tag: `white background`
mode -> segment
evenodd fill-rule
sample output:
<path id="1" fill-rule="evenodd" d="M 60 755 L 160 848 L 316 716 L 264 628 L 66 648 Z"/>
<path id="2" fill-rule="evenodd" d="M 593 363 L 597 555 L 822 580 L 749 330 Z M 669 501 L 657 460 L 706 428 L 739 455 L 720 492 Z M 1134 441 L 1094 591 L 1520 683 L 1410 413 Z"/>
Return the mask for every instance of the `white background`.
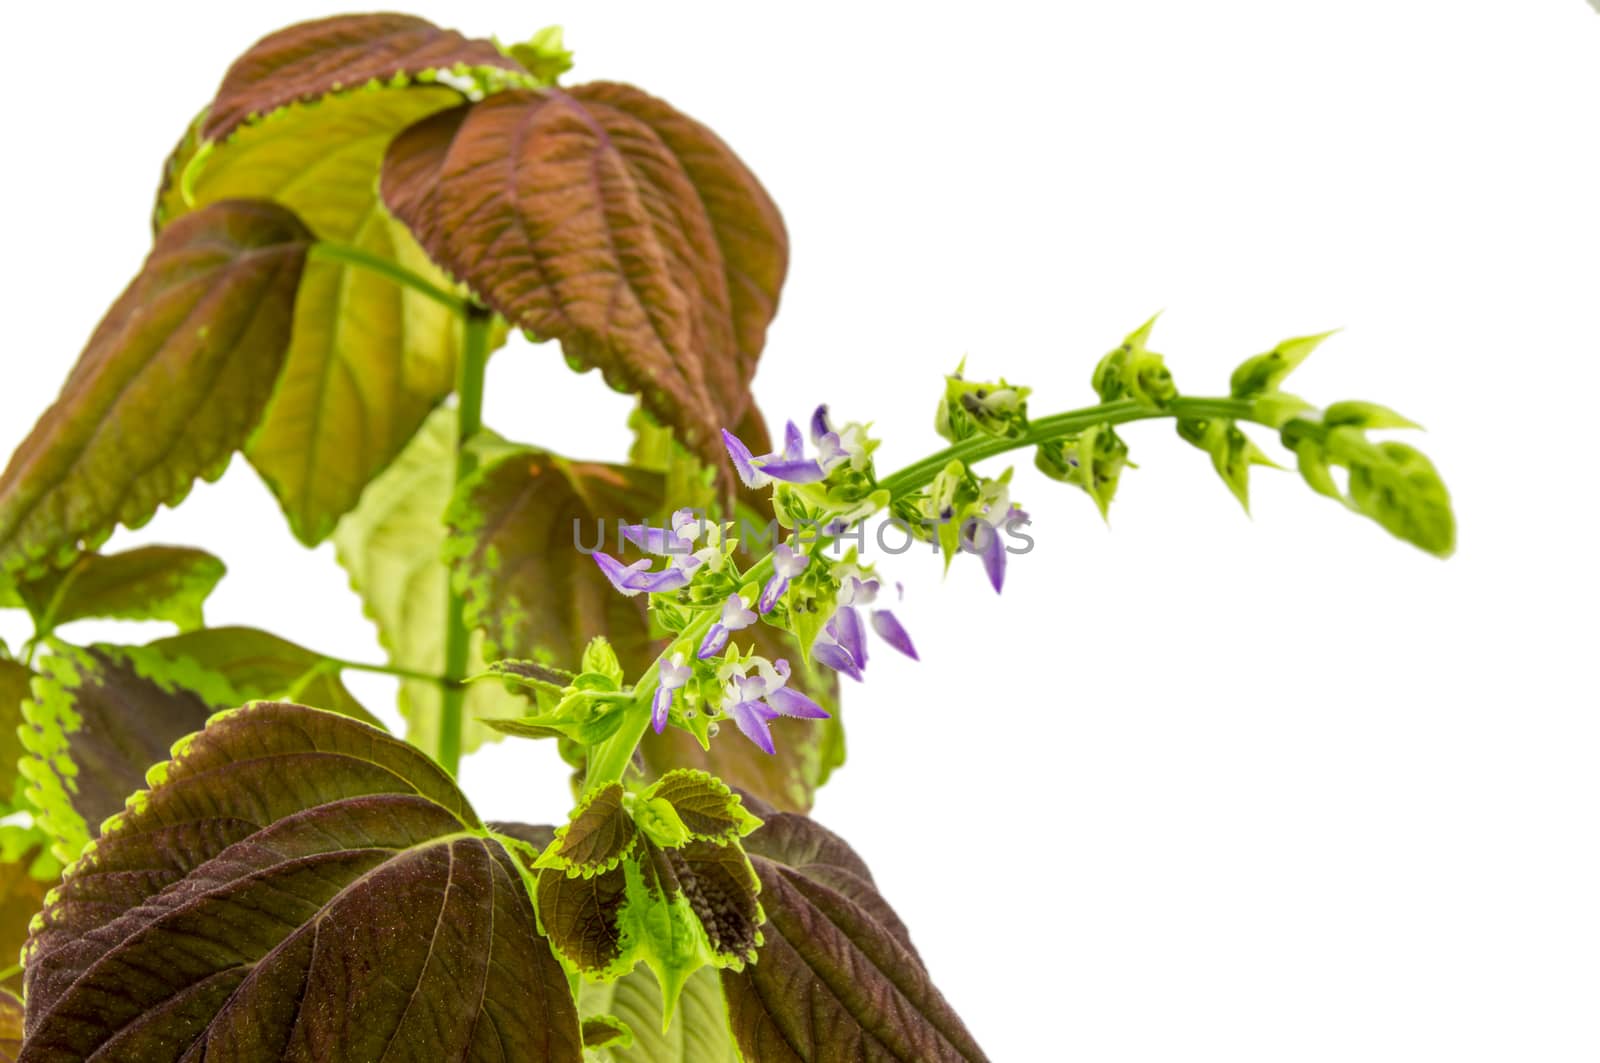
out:
<path id="1" fill-rule="evenodd" d="M 1292 381 L 1316 402 L 1362 397 L 1392 405 L 1429 428 L 1422 442 L 1452 484 L 1461 528 L 1459 555 L 1436 562 L 1312 493 L 1292 474 L 1258 471 L 1249 520 L 1196 453 L 1159 423 L 1129 429 L 1134 459 L 1107 529 L 1079 493 L 1018 470 L 1039 545 L 996 599 L 971 560 L 949 575 L 920 554 L 889 562 L 924 662 L 875 657 L 866 685 L 847 692 L 851 757 L 816 809 L 868 858 L 948 996 L 996 1060 L 1593 1060 L 1600 1057 L 1600 726 L 1596 725 L 1594 516 L 1600 221 L 1600 18 L 1581 0 L 1345 0 L 1341 3 L 1104 1 L 959 9 L 841 5 L 413 4 L 440 23 L 514 41 L 559 20 L 579 58 L 571 80 L 629 79 L 708 122 L 745 156 L 783 207 L 794 241 L 793 271 L 755 390 L 771 417 L 803 416 L 817 401 L 878 424 L 885 471 L 937 447 L 930 418 L 941 375 L 967 353 L 973 371 L 1032 384 L 1036 414 L 1086 404 L 1094 360 L 1154 310 L 1166 308 L 1154 340 L 1188 392 L 1221 392 L 1233 364 L 1285 337 L 1344 326 Z M 14 5 L 7 15 L 4 319 L 0 454 L 19 442 L 148 248 L 147 212 L 162 158 L 233 57 L 263 33 L 337 4 Z M 208 609 L 212 623 L 252 622 L 333 654 L 378 660 L 376 641 L 328 550 L 294 546 L 267 494 L 241 460 L 224 480 L 117 542 L 197 542 L 222 554 L 232 571 Z M 621 457 L 628 400 L 567 371 L 554 350 L 514 347 L 493 360 L 488 419 L 499 431 L 576 455 Z M 546 748 L 510 741 L 467 761 L 464 779 L 483 814 L 547 822 L 566 812 L 564 774 Z M 75 634 L 131 641 L 159 632 L 101 626 Z M 353 681 L 370 705 L 390 697 L 386 680 Z"/>

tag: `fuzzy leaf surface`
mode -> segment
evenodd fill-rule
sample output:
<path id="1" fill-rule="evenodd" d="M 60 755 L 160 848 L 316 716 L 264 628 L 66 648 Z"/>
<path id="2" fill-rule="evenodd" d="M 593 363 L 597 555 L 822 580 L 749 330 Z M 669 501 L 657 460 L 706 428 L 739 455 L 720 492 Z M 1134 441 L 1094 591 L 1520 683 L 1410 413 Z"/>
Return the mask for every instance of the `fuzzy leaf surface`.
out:
<path id="1" fill-rule="evenodd" d="M 341 16 L 293 26 L 265 38 L 234 63 L 198 128 L 176 151 L 157 210 L 158 222 L 217 199 L 244 196 L 274 200 L 298 212 L 316 236 L 406 269 L 439 289 L 451 286 L 405 229 L 381 205 L 376 186 L 382 155 L 395 134 L 428 115 L 509 84 L 526 84 L 529 76 L 488 41 L 471 40 L 408 15 Z M 248 457 L 278 497 L 297 537 L 310 545 L 325 538 L 374 476 L 393 460 L 430 411 L 451 390 L 463 329 L 454 310 L 363 265 L 316 253 L 308 264 L 296 309 L 293 340 L 283 378 Z"/>
<path id="2" fill-rule="evenodd" d="M 432 257 L 508 320 L 541 337 L 560 340 L 569 360 L 601 371 L 612 387 L 640 395 L 645 408 L 709 463 L 723 469 L 719 430 L 740 423 L 751 404 L 749 386 L 787 267 L 787 238 L 778 212 L 751 172 L 711 130 L 630 86 L 599 83 L 566 90 L 510 91 L 426 118 L 395 139 L 383 164 L 382 197 Z"/>
<path id="3" fill-rule="evenodd" d="M 751 808 L 766 824 L 746 839 L 746 847 L 762 885 L 762 904 L 767 917 L 755 964 L 721 973 L 731 1026 L 745 1058 L 763 1061 L 941 1063 L 969 1063 L 987 1058 L 934 985 L 910 943 L 902 923 L 879 894 L 864 863 L 844 842 L 806 817 L 764 808 L 754 801 Z"/>
<path id="4" fill-rule="evenodd" d="M 216 479 L 255 429 L 277 382 L 288 346 L 295 298 L 312 236 L 291 212 L 272 203 L 228 200 L 184 217 L 161 233 L 142 270 L 95 330 L 57 399 L 14 454 L 0 481 L 0 576 L 35 576 L 70 563 L 81 550 L 99 545 L 118 524 L 135 528 L 150 519 L 160 505 L 180 502 L 197 478 Z"/>
<path id="5" fill-rule="evenodd" d="M 217 716 L 152 773 L 152 782 L 66 876 L 27 947 L 28 1020 L 24 1059 L 43 1061 L 102 1057 L 158 1061 L 184 1059 L 368 1061 L 381 1058 L 580 1062 L 583 1053 L 576 1010 L 562 970 L 538 934 L 523 877 L 509 849 L 482 824 L 449 778 L 417 749 L 346 717 L 282 703 L 257 703 Z"/>
<path id="6" fill-rule="evenodd" d="M 495 657 L 524 657 L 576 671 L 591 637 L 604 635 L 616 650 L 627 675 L 637 676 L 656 656 L 642 599 L 619 595 L 592 560 L 578 549 L 579 539 L 591 548 L 599 527 L 609 528 L 613 540 L 618 519 L 633 523 L 663 507 L 661 477 L 625 466 L 571 461 L 531 450 L 518 450 L 480 469 L 462 488 L 446 519 L 451 532 L 445 550 L 457 589 L 465 595 L 468 625 L 484 631 L 488 652 Z"/>

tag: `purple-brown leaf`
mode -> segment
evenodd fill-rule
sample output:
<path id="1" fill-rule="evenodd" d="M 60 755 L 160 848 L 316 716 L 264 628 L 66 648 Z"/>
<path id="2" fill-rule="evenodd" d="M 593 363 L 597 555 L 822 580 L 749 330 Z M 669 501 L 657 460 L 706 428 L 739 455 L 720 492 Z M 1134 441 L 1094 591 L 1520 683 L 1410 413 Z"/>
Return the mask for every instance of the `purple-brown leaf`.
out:
<path id="1" fill-rule="evenodd" d="M 268 35 L 240 56 L 227 71 L 202 130 L 206 138 L 219 141 L 252 117 L 267 114 L 291 103 L 315 100 L 332 92 L 357 88 L 368 82 L 461 67 L 493 67 L 520 74 L 521 66 L 487 40 L 470 39 L 453 30 L 444 30 L 423 19 L 401 14 L 340 15 L 293 25 Z"/>
<path id="2" fill-rule="evenodd" d="M 787 237 L 776 209 L 749 170 L 712 132 L 665 104 L 628 86 L 601 83 L 571 90 L 509 91 L 423 120 L 395 139 L 384 162 L 383 199 L 433 257 L 510 321 L 542 337 L 559 339 L 570 358 L 601 370 L 612 387 L 640 394 L 646 409 L 709 463 L 722 466 L 718 430 L 741 422 L 751 402 L 748 388 L 787 266 Z"/>
<path id="3" fill-rule="evenodd" d="M 768 919 L 755 963 L 740 971 L 722 971 L 730 1025 L 744 1057 L 770 1063 L 801 1060 L 805 1063 L 974 1063 L 987 1058 L 932 982 L 898 918 L 879 895 L 864 864 L 842 841 L 803 816 L 769 811 L 754 801 L 752 810 L 767 822 L 745 840 L 762 887 L 761 900 Z"/>
<path id="4" fill-rule="evenodd" d="M 68 563 L 81 549 L 101 543 L 118 523 L 135 528 L 149 519 L 159 505 L 179 502 L 199 476 L 214 480 L 249 437 L 273 391 L 288 346 L 295 296 L 312 236 L 290 211 L 265 201 L 222 201 L 178 220 L 161 233 L 143 269 L 99 324 L 58 398 L 15 453 L 0 481 L 0 576 L 38 573 Z"/>
<path id="5" fill-rule="evenodd" d="M 382 1058 L 556 1061 L 578 1063 L 583 1053 L 577 1015 L 564 975 L 538 931 L 527 891 L 511 852 L 485 829 L 447 775 L 413 747 L 353 720 L 292 705 L 260 702 L 215 719 L 154 774 L 155 784 L 67 875 L 27 948 L 28 1034 L 22 1058 L 36 1061 L 100 1058 L 367 1061 Z"/>

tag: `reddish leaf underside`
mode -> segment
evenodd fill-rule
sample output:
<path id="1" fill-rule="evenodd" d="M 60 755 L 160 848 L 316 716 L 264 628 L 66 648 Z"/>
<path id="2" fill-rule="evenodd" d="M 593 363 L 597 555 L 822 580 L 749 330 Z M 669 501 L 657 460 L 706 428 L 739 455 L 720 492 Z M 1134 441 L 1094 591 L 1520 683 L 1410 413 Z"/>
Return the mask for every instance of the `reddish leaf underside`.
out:
<path id="1" fill-rule="evenodd" d="M 300 23 L 268 35 L 240 56 L 229 69 L 212 104 L 202 130 L 206 138 L 219 141 L 254 116 L 264 115 L 291 103 L 315 100 L 331 92 L 356 88 L 368 82 L 458 67 L 490 67 L 520 74 L 521 66 L 487 40 L 470 39 L 414 16 L 386 13 L 338 16 Z"/>
<path id="2" fill-rule="evenodd" d="M 527 891 L 510 851 L 486 831 L 449 778 L 416 749 L 356 721 L 291 705 L 260 702 L 216 719 L 158 773 L 158 783 L 73 867 L 27 947 L 28 1037 L 24 1059 L 106 1058 L 363 1061 L 385 1058 L 579 1062 L 582 1048 L 577 1016 L 564 974 L 537 930 Z"/>
<path id="3" fill-rule="evenodd" d="M 751 805 L 766 824 L 745 841 L 762 886 L 762 904 L 768 918 L 756 962 L 742 970 L 721 972 L 731 1027 L 745 1058 L 771 1063 L 800 1060 L 806 1063 L 974 1063 L 987 1058 L 934 985 L 910 943 L 903 925 L 879 894 L 864 863 L 842 841 L 807 818 Z"/>
<path id="4" fill-rule="evenodd" d="M 56 400 L 14 454 L 0 482 L 0 575 L 35 574 L 70 561 L 81 549 L 102 543 L 116 524 L 139 526 L 160 506 L 180 501 L 198 477 L 216 478 L 255 427 L 276 383 L 288 343 L 295 296 L 311 236 L 291 212 L 272 203 L 224 200 L 176 221 L 160 235 L 142 270 L 100 323 Z"/>
<path id="5" fill-rule="evenodd" d="M 396 138 L 384 162 L 383 199 L 433 257 L 507 319 L 541 337 L 559 339 L 570 358 L 601 370 L 612 387 L 640 394 L 647 409 L 709 463 L 723 467 L 719 429 L 740 423 L 750 404 L 748 387 L 787 267 L 787 240 L 780 216 L 754 177 L 720 139 L 700 124 L 631 87 L 600 83 L 570 90 L 509 91 L 424 119 Z"/>
<path id="6" fill-rule="evenodd" d="M 608 550 L 615 552 L 616 523 L 642 520 L 662 508 L 662 477 L 625 466 L 570 461 L 534 451 L 518 451 L 481 469 L 449 511 L 446 520 L 451 533 L 444 549 L 456 587 L 466 595 L 469 624 L 484 630 L 491 656 L 531 658 L 576 671 L 589 638 L 602 634 L 612 642 L 629 676 L 637 676 L 655 658 L 656 646 L 650 637 L 643 599 L 619 595 L 577 542 L 593 549 L 599 526 L 608 529 Z"/>

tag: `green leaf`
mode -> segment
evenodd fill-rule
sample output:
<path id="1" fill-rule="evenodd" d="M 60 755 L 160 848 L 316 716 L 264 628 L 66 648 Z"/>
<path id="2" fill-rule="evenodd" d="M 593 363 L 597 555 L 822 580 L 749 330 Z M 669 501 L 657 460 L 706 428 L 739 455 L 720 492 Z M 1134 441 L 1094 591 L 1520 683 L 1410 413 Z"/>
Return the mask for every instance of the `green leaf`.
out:
<path id="1" fill-rule="evenodd" d="M 625 680 L 625 676 L 616 652 L 606 637 L 597 635 L 590 639 L 584 650 L 581 661 L 581 672 L 600 676 L 609 681 L 611 690 L 620 689 Z"/>
<path id="2" fill-rule="evenodd" d="M 659 777 L 677 768 L 699 769 L 787 811 L 809 811 L 816 792 L 845 760 L 845 736 L 839 708 L 839 683 L 836 672 L 808 663 L 792 635 L 761 623 L 736 634 L 734 643 L 753 646 L 756 653 L 771 659 L 788 658 L 793 669 L 789 685 L 810 697 L 832 714 L 828 720 L 777 719 L 769 722 L 777 752 L 771 756 L 743 739 L 715 741 L 705 750 L 689 732 L 671 726 L 658 735 L 647 730 L 638 748 L 646 776 Z"/>
<path id="3" fill-rule="evenodd" d="M 411 746 L 345 717 L 285 704 L 259 703 L 215 716 L 203 731 L 177 744 L 172 760 L 151 772 L 151 789 L 135 798 L 54 893 L 26 950 L 30 1058 L 173 1060 L 188 1058 L 255 1060 L 295 1058 L 362 1063 L 395 1053 L 413 1059 L 490 1059 L 578 1063 L 583 1049 L 577 1015 L 565 977 L 537 932 L 521 869 L 504 841 L 491 834 L 444 772 Z"/>
<path id="4" fill-rule="evenodd" d="M 573 62 L 573 53 L 565 47 L 563 29 L 557 24 L 540 29 L 527 41 L 511 45 L 504 50 L 543 85 L 554 85 L 561 74 L 571 69 Z"/>
<path id="5" fill-rule="evenodd" d="M 728 842 L 749 834 L 762 824 L 744 808 L 740 796 L 732 791 L 723 781 L 705 772 L 688 769 L 678 769 L 667 773 L 645 792 L 647 797 L 666 802 L 672 807 L 691 837 L 705 841 Z"/>
<path id="6" fill-rule="evenodd" d="M 18 729 L 23 725 L 23 704 L 31 695 L 31 688 L 34 672 L 26 665 L 12 660 L 0 659 L 0 805 L 6 814 L 26 806 L 20 801 L 18 763 L 24 753 Z"/>
<path id="7" fill-rule="evenodd" d="M 102 822 L 122 809 L 126 798 L 144 785 L 147 769 L 166 758 L 171 743 L 202 726 L 213 711 L 240 701 L 226 681 L 189 661 L 174 661 L 149 648 L 97 646 L 82 649 L 53 641 L 33 683 L 32 700 L 24 704 L 21 740 L 27 755 L 19 764 L 38 823 L 53 838 L 55 854 L 64 862 L 75 859 L 91 839 L 99 835 Z"/>
<path id="8" fill-rule="evenodd" d="M 22 584 L 15 589 L 16 600 L 32 614 L 41 634 L 47 634 L 60 625 L 86 618 L 169 621 L 186 631 L 203 625 L 203 604 L 227 570 L 222 561 L 200 549 L 170 546 L 146 546 L 115 554 L 88 553 L 79 557 L 70 567 Z"/>
<path id="9" fill-rule="evenodd" d="M 218 199 L 245 197 L 274 200 L 299 213 L 316 237 L 406 269 L 437 289 L 451 286 L 404 228 L 382 206 L 375 187 L 383 154 L 394 135 L 421 118 L 508 85 L 532 83 L 530 78 L 488 41 L 470 40 L 407 15 L 346 16 L 289 27 L 264 39 L 233 63 L 186 159 L 182 147 L 169 168 L 181 171 L 157 212 L 164 219 Z M 293 337 L 283 380 L 247 455 L 277 496 L 297 537 L 311 545 L 325 538 L 372 478 L 396 456 L 433 407 L 451 390 L 462 337 L 461 318 L 451 307 L 347 258 L 316 253 L 306 269 L 295 310 Z"/>
<path id="10" fill-rule="evenodd" d="M 311 237 L 290 211 L 270 203 L 226 201 L 181 219 L 161 233 L 141 272 L 101 321 L 58 397 L 14 455 L 0 482 L 0 577 L 35 577 L 104 542 L 116 524 L 137 528 L 162 505 L 179 503 L 197 478 L 216 479 L 257 426 L 283 365 L 296 293 Z"/>
<path id="11" fill-rule="evenodd" d="M 811 1063 L 852 1063 L 864 1059 L 932 1063 L 985 1060 L 985 1055 L 931 981 L 899 921 L 878 892 L 864 864 L 841 840 L 805 817 L 755 808 L 766 824 L 745 841 L 762 886 L 762 904 L 768 918 L 756 962 L 738 970 L 724 970 L 721 975 L 732 1030 L 745 1059 L 766 1061 L 801 1060 Z"/>
<path id="12" fill-rule="evenodd" d="M 719 429 L 739 423 L 752 403 L 749 387 L 787 267 L 787 239 L 778 212 L 754 176 L 713 132 L 664 103 L 626 85 L 596 83 L 567 90 L 512 91 L 429 117 L 396 138 L 383 164 L 383 199 L 435 259 L 509 321 L 541 337 L 559 339 L 570 362 L 599 370 L 614 388 L 639 394 L 646 409 L 709 463 L 725 471 Z"/>
<path id="13" fill-rule="evenodd" d="M 227 680 L 240 701 L 292 697 L 299 703 L 339 713 L 378 727 L 383 726 L 348 690 L 337 673 L 320 654 L 265 631 L 247 627 L 232 626 L 194 631 L 149 643 L 149 648 L 172 660 L 187 659 Z"/>
<path id="14" fill-rule="evenodd" d="M 612 1047 L 594 1054 L 599 1063 L 739 1063 L 739 1056 L 730 1035 L 721 985 L 713 970 L 707 967 L 690 976 L 683 986 L 669 1027 L 664 1014 L 659 984 L 647 970 L 638 969 L 611 983 L 584 983 L 580 997 L 580 1012 L 586 1015 L 609 1014 L 625 1023 L 634 1035 L 632 1047 Z"/>
<path id="15" fill-rule="evenodd" d="M 0 660 L 0 815 L 9 821 L 0 826 L 0 964 L 6 964 L 5 958 L 16 955 L 27 936 L 31 916 L 41 907 L 45 892 L 59 878 L 62 864 L 50 851 L 53 839 L 35 820 L 35 811 L 26 797 L 26 782 L 18 771 L 19 762 L 25 754 L 20 735 L 23 722 L 22 703 L 30 696 L 33 671 L 17 662 Z M 6 979 L 4 985 L 20 988 L 20 979 Z"/>
<path id="16" fill-rule="evenodd" d="M 663 506 L 661 477 L 624 466 L 570 461 L 532 450 L 516 450 L 483 466 L 462 486 L 446 518 L 450 531 L 445 550 L 457 591 L 464 596 L 468 625 L 483 630 L 490 655 L 528 658 L 569 669 L 591 670 L 585 658 L 592 636 L 604 636 L 613 650 L 611 665 L 619 661 L 618 684 L 624 674 L 637 675 L 655 658 L 657 645 L 650 633 L 643 600 L 620 595 L 578 544 L 592 550 L 602 527 L 614 538 L 617 520 L 632 523 L 656 513 Z"/>
<path id="17" fill-rule="evenodd" d="M 371 484 L 358 507 L 343 519 L 334 535 L 338 559 L 349 575 L 393 665 L 431 674 L 442 674 L 445 666 L 444 619 L 450 578 L 442 557 L 446 533 L 442 521 L 453 489 L 456 418 L 454 409 L 443 408 L 432 415 L 397 461 Z M 474 683 L 467 689 L 463 751 L 468 752 L 499 735 L 481 720 L 525 715 L 526 703 L 496 683 Z M 399 705 L 408 722 L 407 738 L 422 748 L 435 749 L 442 692 L 436 684 L 406 679 L 401 683 Z M 487 668 L 481 635 L 474 638 L 467 672 L 472 675 Z M 486 461 L 509 447 L 487 432 L 477 444 Z"/>

